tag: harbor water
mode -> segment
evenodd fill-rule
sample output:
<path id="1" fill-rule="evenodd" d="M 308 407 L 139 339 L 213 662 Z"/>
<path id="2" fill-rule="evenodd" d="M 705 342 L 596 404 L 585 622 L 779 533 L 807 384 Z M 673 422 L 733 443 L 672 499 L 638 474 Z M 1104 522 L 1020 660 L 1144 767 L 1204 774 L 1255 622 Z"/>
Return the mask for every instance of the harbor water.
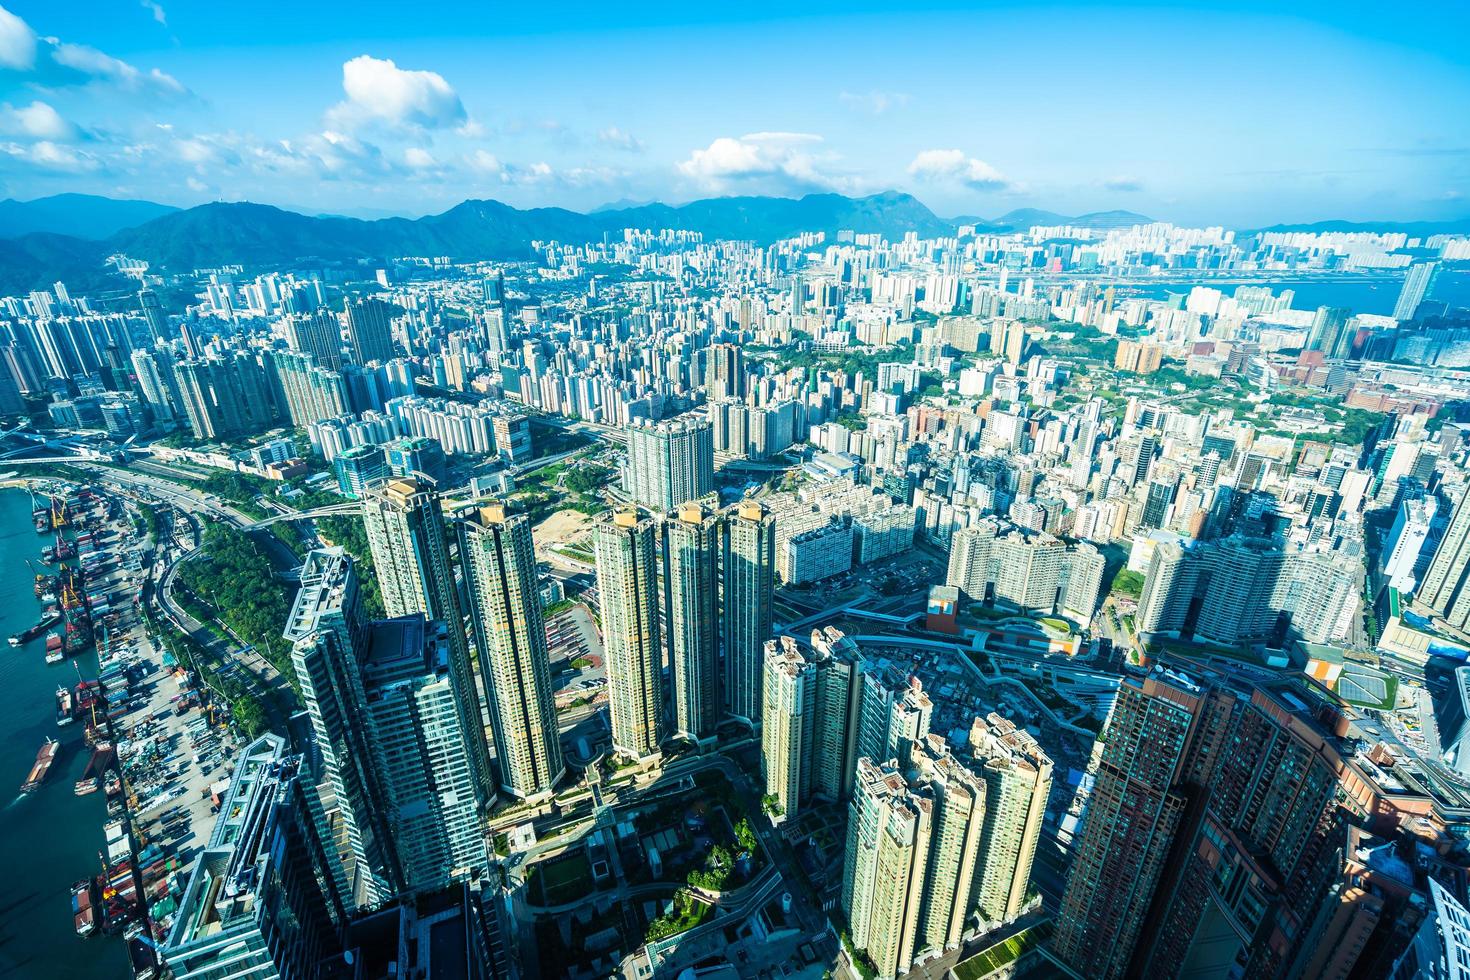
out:
<path id="1" fill-rule="evenodd" d="M 107 798 L 101 792 L 75 797 L 73 787 L 89 760 L 81 723 L 56 726 L 54 693 L 59 684 L 76 685 L 78 668 L 89 681 L 97 675 L 95 650 L 53 666 L 44 663 L 45 634 L 20 647 L 0 643 L 0 801 L 0 879 L 6 886 L 0 894 L 0 977 L 58 980 L 114 980 L 131 975 L 125 945 L 119 937 L 78 937 L 74 930 L 70 901 L 70 883 L 99 872 Z M 9 637 L 38 621 L 43 604 L 35 598 L 33 584 L 45 538 L 32 528 L 30 496 L 20 490 L 0 490 L 0 634 Z M 43 787 L 25 796 L 18 790 L 47 736 L 59 739 L 62 747 Z"/>

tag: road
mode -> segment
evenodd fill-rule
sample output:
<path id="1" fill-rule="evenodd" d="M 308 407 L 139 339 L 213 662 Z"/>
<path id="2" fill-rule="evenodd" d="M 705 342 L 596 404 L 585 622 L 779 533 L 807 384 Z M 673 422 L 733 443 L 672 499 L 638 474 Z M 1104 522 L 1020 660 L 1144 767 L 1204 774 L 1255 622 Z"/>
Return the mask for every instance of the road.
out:
<path id="1" fill-rule="evenodd" d="M 190 615 L 176 597 L 178 571 L 184 564 L 202 554 L 202 548 L 184 549 L 166 566 L 157 581 L 153 596 L 161 612 L 177 628 L 189 636 L 221 664 L 237 664 L 266 696 L 261 699 L 274 727 L 284 732 L 285 717 L 279 717 L 280 705 L 293 699 L 288 680 L 254 646 L 261 638 L 247 639 L 238 636 L 226 625 L 216 620 L 213 628 Z M 96 471 L 101 478 L 149 494 L 171 505 L 195 525 L 194 541 L 202 541 L 202 521 L 209 520 L 222 521 L 242 530 L 248 530 L 255 522 L 253 518 L 220 501 L 199 493 L 188 492 L 164 479 L 101 465 L 87 464 L 80 468 Z M 275 567 L 295 567 L 299 560 L 275 535 L 264 532 L 252 535 L 252 540 L 264 545 Z M 218 635 L 222 628 L 239 646 Z"/>

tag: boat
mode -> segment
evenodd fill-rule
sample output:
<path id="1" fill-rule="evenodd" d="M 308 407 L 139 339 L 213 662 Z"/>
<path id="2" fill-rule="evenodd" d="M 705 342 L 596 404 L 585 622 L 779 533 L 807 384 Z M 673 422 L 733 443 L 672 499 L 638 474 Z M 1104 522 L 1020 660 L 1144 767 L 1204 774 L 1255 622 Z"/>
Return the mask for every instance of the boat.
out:
<path id="1" fill-rule="evenodd" d="M 71 691 L 65 685 L 60 685 L 55 693 L 57 709 L 56 714 L 56 721 L 58 726 L 70 724 L 74 721 L 73 707 L 74 703 Z"/>
<path id="2" fill-rule="evenodd" d="M 157 958 L 150 944 L 140 933 L 128 939 L 128 947 L 134 980 L 153 980 L 157 975 Z"/>
<path id="3" fill-rule="evenodd" d="M 65 657 L 63 650 L 63 641 L 60 634 L 54 632 L 47 636 L 45 661 L 49 664 L 60 663 Z"/>
<path id="4" fill-rule="evenodd" d="M 59 751 L 60 743 L 54 739 L 48 738 L 37 754 L 36 760 L 21 788 L 21 793 L 32 793 L 39 789 L 46 777 Z"/>
<path id="5" fill-rule="evenodd" d="M 13 635 L 9 639 L 10 645 L 18 647 L 32 640 L 47 630 L 52 628 L 61 622 L 61 617 L 58 613 L 44 617 L 39 621 L 21 632 Z"/>
<path id="6" fill-rule="evenodd" d="M 95 776 L 76 781 L 74 788 L 74 795 L 81 796 L 88 795 L 97 791 L 100 787 L 100 780 Z"/>
<path id="7" fill-rule="evenodd" d="M 95 931 L 97 924 L 96 911 L 94 907 L 95 878 L 87 878 L 72 884 L 71 897 L 75 931 L 80 936 L 87 936 Z"/>

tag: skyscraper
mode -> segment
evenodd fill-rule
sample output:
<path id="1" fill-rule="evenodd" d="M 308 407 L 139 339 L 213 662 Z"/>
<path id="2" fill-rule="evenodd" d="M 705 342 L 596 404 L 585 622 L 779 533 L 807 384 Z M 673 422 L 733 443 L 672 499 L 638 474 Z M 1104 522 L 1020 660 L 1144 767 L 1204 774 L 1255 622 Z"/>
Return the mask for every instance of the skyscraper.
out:
<path id="1" fill-rule="evenodd" d="M 1364 570 L 1360 558 L 1339 552 L 1290 546 L 1284 548 L 1270 541 L 1237 535 L 1217 541 L 1198 543 L 1187 549 L 1171 542 L 1159 545 L 1150 559 L 1136 618 L 1140 636 L 1190 634 L 1212 642 L 1230 645 L 1272 637 L 1284 624 L 1294 635 L 1313 643 L 1334 643 L 1349 635 L 1358 607 Z"/>
<path id="2" fill-rule="evenodd" d="M 303 428 L 327 418 L 335 418 L 347 413 L 349 408 L 346 388 L 341 374 L 317 365 L 313 355 L 301 352 L 276 350 L 267 352 L 279 400 L 283 403 L 292 425 Z"/>
<path id="3" fill-rule="evenodd" d="M 623 483 L 630 497 L 639 504 L 657 512 L 668 512 L 689 501 L 698 500 L 713 491 L 713 438 L 710 420 L 702 415 L 690 415 L 656 423 L 638 420 L 628 428 L 628 455 Z"/>
<path id="4" fill-rule="evenodd" d="M 171 333 L 167 317 L 158 294 L 150 289 L 145 288 L 139 291 L 139 302 L 152 339 L 154 344 L 169 337 Z"/>
<path id="5" fill-rule="evenodd" d="M 720 677 L 718 657 L 720 637 L 719 569 L 721 524 L 717 517 L 706 513 L 697 503 L 688 503 L 663 523 L 662 541 L 664 620 L 673 684 L 673 735 L 704 742 L 714 738 L 721 714 Z"/>
<path id="6" fill-rule="evenodd" d="M 345 301 L 348 340 L 353 359 L 356 363 L 385 362 L 394 357 L 391 321 L 395 308 L 390 304 L 375 297 Z"/>
<path id="7" fill-rule="evenodd" d="M 599 516 L 593 530 L 602 631 L 604 639 L 613 748 L 618 752 L 640 760 L 657 754 L 664 732 L 661 653 L 654 521 L 627 509 Z"/>
<path id="8" fill-rule="evenodd" d="M 1456 628 L 1470 629 L 1470 483 L 1460 488 L 1449 523 L 1424 576 L 1417 599 Z"/>
<path id="9" fill-rule="evenodd" d="M 1429 261 L 1410 264 L 1392 316 L 1397 320 L 1404 321 L 1412 318 L 1420 303 L 1430 295 L 1439 267 L 1439 262 Z"/>
<path id="10" fill-rule="evenodd" d="M 224 440 L 255 434 L 264 430 L 275 422 L 274 400 L 263 370 L 252 353 L 237 350 L 228 357 L 178 362 L 174 367 L 177 390 L 195 438 L 205 440 Z"/>
<path id="11" fill-rule="evenodd" d="M 986 862 L 991 787 L 982 775 L 984 760 L 951 752 L 941 736 L 926 734 L 905 746 L 908 764 L 877 764 L 865 756 L 857 761 L 855 784 L 849 810 L 842 898 L 853 946 L 867 956 L 882 978 L 905 974 L 922 953 L 958 948 L 969 925 L 987 874 L 997 877 L 1020 873 L 1020 880 L 1004 882 L 1024 896 L 1029 884 L 1029 866 L 1019 872 L 1014 863 L 991 869 Z"/>
<path id="12" fill-rule="evenodd" d="M 342 953 L 341 935 L 350 907 L 337 890 L 329 864 L 335 856 L 314 817 L 308 796 L 314 793 L 303 757 L 289 754 L 283 737 L 266 733 L 242 750 L 207 844 L 189 871 L 177 915 L 159 952 L 177 980 L 201 980 L 226 975 L 242 977 L 302 977 L 314 975 L 321 964 Z"/>
<path id="13" fill-rule="evenodd" d="M 849 796 L 855 771 L 862 726 L 865 662 L 856 644 L 833 627 L 813 631 L 809 653 L 789 634 L 766 642 L 764 652 L 762 739 L 763 769 L 767 794 L 775 796 L 781 808 L 779 819 L 791 819 L 813 800 L 837 802 Z M 875 723 L 887 729 L 891 722 L 889 714 L 877 711 Z"/>
<path id="14" fill-rule="evenodd" d="M 284 319 L 284 328 L 287 342 L 292 350 L 310 354 L 318 365 L 328 370 L 340 372 L 343 366 L 341 325 L 335 313 L 324 308 L 311 313 L 293 314 Z"/>
<path id="15" fill-rule="evenodd" d="M 721 621 L 724 653 L 723 699 L 725 712 L 753 725 L 761 718 L 762 709 L 763 648 L 772 631 L 772 610 L 776 558 L 775 551 L 775 518 L 754 501 L 743 501 L 724 519 L 723 533 Z"/>
<path id="16" fill-rule="evenodd" d="M 363 497 L 364 524 L 384 605 L 390 618 L 420 613 L 448 624 L 450 661 L 461 725 L 465 731 L 482 805 L 488 805 L 494 799 L 494 779 L 485 738 L 479 690 L 474 677 L 459 591 L 450 560 L 441 506 L 437 494 L 411 479 L 394 479 Z"/>
<path id="17" fill-rule="evenodd" d="M 387 818 L 387 802 L 366 721 L 367 709 L 358 656 L 364 632 L 357 581 L 350 561 L 340 548 L 314 550 L 308 554 L 284 634 L 293 645 L 293 666 L 334 801 L 331 819 L 341 830 L 336 834 L 340 860 L 346 870 L 352 892 L 348 901 L 355 905 L 375 904 L 403 891 L 404 883 Z"/>
<path id="18" fill-rule="evenodd" d="M 842 900 L 852 944 L 871 961 L 879 977 L 890 978 L 907 972 L 917 951 L 923 883 L 927 874 L 934 815 L 933 801 L 913 791 L 900 769 L 879 765 L 866 757 L 858 759 L 854 793 L 849 808 Z"/>
<path id="19" fill-rule="evenodd" d="M 454 880 L 464 880 L 486 863 L 479 817 L 480 802 L 472 760 L 472 742 L 461 722 L 461 702 L 453 674 L 449 624 L 425 620 L 421 613 L 370 623 L 364 623 L 353 564 L 340 549 L 318 549 L 309 553 L 284 635 L 293 643 L 293 663 L 330 791 L 332 810 L 324 819 L 337 826 L 338 853 L 357 905 L 375 904 L 398 895 L 437 889 Z"/>
<path id="20" fill-rule="evenodd" d="M 774 801 L 772 820 L 777 823 L 796 816 L 802 804 L 811 795 L 812 763 L 815 736 L 817 683 L 815 664 L 802 654 L 793 638 L 785 636 L 766 644 L 763 685 L 764 709 L 762 723 L 762 764 L 766 795 Z"/>
<path id="21" fill-rule="evenodd" d="M 456 880 L 465 880 L 486 864 L 485 839 L 479 824 L 479 800 L 471 758 L 451 672 L 447 623 L 426 621 L 420 613 L 370 624 L 364 633 L 360 658 L 366 713 L 354 723 L 366 723 L 382 788 L 385 814 L 406 891 L 417 892 L 435 891 Z"/>
<path id="22" fill-rule="evenodd" d="M 1052 782 L 1053 763 L 1030 734 L 994 712 L 983 719 L 976 718 L 970 733 L 970 750 L 986 788 L 984 822 L 972 904 L 988 922 L 1009 922 L 1022 913 Z"/>
<path id="23" fill-rule="evenodd" d="M 726 398 L 743 399 L 745 394 L 744 361 L 743 348 L 738 345 L 721 343 L 710 346 L 706 379 L 707 399 L 711 402 Z"/>
<path id="24" fill-rule="evenodd" d="M 1308 334 L 1307 345 L 1308 350 L 1320 351 L 1328 357 L 1337 357 L 1340 345 L 1348 346 L 1341 336 L 1347 332 L 1347 323 L 1353 312 L 1349 308 L 1321 306 L 1316 311 Z"/>
<path id="25" fill-rule="evenodd" d="M 1353 815 L 1371 813 L 1380 792 L 1355 759 L 1359 747 L 1333 700 L 1298 680 L 1255 682 L 1238 674 L 1201 671 L 1199 683 L 1168 672 L 1123 681 L 1062 901 L 1052 951 L 1078 974 L 1091 977 L 1237 976 L 1248 979 L 1330 974 L 1289 972 L 1290 964 L 1323 959 L 1322 937 L 1350 931 L 1341 923 L 1324 931 L 1324 920 L 1352 889 L 1347 825 Z M 1348 976 L 1363 947 L 1332 950 L 1337 976 Z"/>
<path id="26" fill-rule="evenodd" d="M 1190 736 L 1203 702 L 1199 688 L 1179 677 L 1126 678 L 1121 682 L 1083 828 L 1062 898 L 1052 948 L 1059 958 L 1082 977 L 1108 978 L 1123 975 L 1131 959 L 1188 800 L 1180 785 Z"/>
<path id="27" fill-rule="evenodd" d="M 520 798 L 539 798 L 550 793 L 565 772 L 556 716 L 545 627 L 537 587 L 536 559 L 530 523 L 525 515 L 508 515 L 503 505 L 493 504 L 458 522 L 460 553 L 469 589 L 472 622 L 486 688 L 502 788 Z"/>

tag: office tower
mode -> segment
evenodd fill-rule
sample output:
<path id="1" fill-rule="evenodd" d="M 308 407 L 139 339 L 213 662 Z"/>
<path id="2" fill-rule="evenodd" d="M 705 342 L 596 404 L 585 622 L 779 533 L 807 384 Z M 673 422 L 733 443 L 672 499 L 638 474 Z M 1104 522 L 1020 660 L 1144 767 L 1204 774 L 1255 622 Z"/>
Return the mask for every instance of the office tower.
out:
<path id="1" fill-rule="evenodd" d="M 920 913 L 934 827 L 934 800 L 913 791 L 901 770 L 863 758 L 858 759 L 854 792 L 849 807 L 848 834 L 845 851 L 842 901 L 852 945 L 870 959 L 879 977 L 892 978 L 907 972 L 919 947 Z"/>
<path id="2" fill-rule="evenodd" d="M 628 454 L 623 484 L 630 497 L 639 504 L 657 512 L 671 511 L 686 502 L 698 500 L 713 491 L 713 443 L 710 421 L 702 415 L 692 415 L 656 423 L 638 420 L 628 428 Z"/>
<path id="3" fill-rule="evenodd" d="M 382 485 L 389 477 L 388 467 L 381 447 L 375 444 L 365 444 L 352 447 L 337 455 L 333 461 L 339 492 L 350 499 L 364 499 L 373 489 Z"/>
<path id="4" fill-rule="evenodd" d="M 525 415 L 496 415 L 492 420 L 495 452 L 513 465 L 519 465 L 530 461 L 534 455 L 530 422 Z"/>
<path id="5" fill-rule="evenodd" d="M 1176 474 L 1168 473 L 1157 473 L 1148 483 L 1141 523 L 1144 527 L 1163 528 L 1169 517 L 1178 485 L 1178 478 Z"/>
<path id="6" fill-rule="evenodd" d="M 372 362 L 385 362 L 395 357 L 391 321 L 396 307 L 375 297 L 356 300 L 346 300 L 345 307 L 349 347 L 354 361 L 362 366 Z"/>
<path id="7" fill-rule="evenodd" d="M 968 744 L 986 789 L 984 823 L 972 903 L 987 922 L 1010 922 L 1019 916 L 1023 910 L 1052 781 L 1053 763 L 1030 734 L 993 712 L 984 719 L 975 718 Z"/>
<path id="8" fill-rule="evenodd" d="M 444 480 L 446 463 L 444 451 L 437 441 L 427 437 L 404 437 L 384 444 L 382 448 L 388 469 L 392 476 L 426 481 L 431 486 L 438 484 Z"/>
<path id="9" fill-rule="evenodd" d="M 461 727 L 465 731 L 482 804 L 487 805 L 494 799 L 494 778 L 485 741 L 479 691 L 475 682 L 458 587 L 451 564 L 439 495 L 408 478 L 388 481 L 380 490 L 367 492 L 363 500 L 364 525 L 386 613 L 395 618 L 418 613 L 449 624 L 450 665 L 457 693 Z"/>
<path id="10" fill-rule="evenodd" d="M 1307 350 L 1322 351 L 1327 357 L 1337 357 L 1340 348 L 1350 347 L 1351 336 L 1344 337 L 1348 332 L 1348 322 L 1352 315 L 1352 310 L 1347 308 L 1321 306 L 1316 311 L 1308 333 Z"/>
<path id="11" fill-rule="evenodd" d="M 1148 433 L 1141 436 L 1137 444 L 1131 483 L 1136 484 L 1140 483 L 1146 479 L 1155 456 L 1159 449 L 1160 443 L 1159 439 L 1154 433 Z"/>
<path id="12" fill-rule="evenodd" d="M 516 797 L 531 799 L 549 795 L 565 772 L 557 723 L 546 633 L 538 590 L 537 565 L 530 522 L 525 515 L 508 515 L 503 505 L 492 504 L 457 522 L 460 554 L 468 585 L 472 623 L 486 689 L 502 788 Z"/>
<path id="13" fill-rule="evenodd" d="M 168 319 L 158 295 L 154 290 L 143 288 L 138 295 L 141 309 L 149 330 L 152 341 L 155 345 L 161 340 L 167 339 L 171 333 L 169 329 Z"/>
<path id="14" fill-rule="evenodd" d="M 1380 572 L 1384 585 L 1405 594 L 1414 593 L 1425 558 L 1433 559 L 1425 553 L 1437 507 L 1435 497 L 1403 500 L 1398 507 L 1394 523 L 1383 543 L 1380 556 Z"/>
<path id="15" fill-rule="evenodd" d="M 613 749 L 638 760 L 656 755 L 663 737 L 663 696 L 654 521 L 627 509 L 601 515 L 595 522 L 593 531 L 601 624 L 605 651 Z"/>
<path id="16" fill-rule="evenodd" d="M 1412 263 L 1408 270 L 1393 312 L 1394 319 L 1404 321 L 1412 319 L 1418 307 L 1431 293 L 1439 266 L 1438 262 L 1431 261 Z"/>
<path id="17" fill-rule="evenodd" d="M 336 315 L 326 308 L 314 312 L 290 315 L 284 319 L 283 324 L 287 343 L 293 351 L 309 354 L 314 358 L 316 364 L 327 370 L 340 372 L 343 367 L 341 325 Z"/>
<path id="18" fill-rule="evenodd" d="M 314 817 L 309 798 L 314 792 L 304 758 L 289 754 L 283 737 L 267 733 L 241 750 L 208 842 L 190 869 L 173 925 L 158 951 L 177 980 L 203 980 L 226 975 L 240 977 L 314 977 L 322 964 L 343 954 L 341 935 L 349 913 L 329 867 L 334 855 Z"/>
<path id="19" fill-rule="evenodd" d="M 1190 734 L 1203 705 L 1200 690 L 1181 678 L 1150 678 L 1125 677 L 1121 683 L 1081 834 L 1074 844 L 1075 857 L 1062 898 L 1053 939 L 1053 952 L 1078 975 L 1100 979 L 1123 975 L 1130 963 L 1157 885 L 1188 802 L 1180 786 Z"/>
<path id="20" fill-rule="evenodd" d="M 284 405 L 288 418 L 293 426 L 303 428 L 325 419 L 338 417 L 349 412 L 347 391 L 341 374 L 318 366 L 312 354 L 277 350 L 268 353 L 279 402 Z"/>
<path id="21" fill-rule="evenodd" d="M 721 714 L 719 655 L 720 630 L 719 573 L 721 521 L 695 503 L 688 503 L 663 523 L 662 543 L 664 619 L 665 636 L 673 683 L 673 735 L 704 742 L 714 739 Z"/>
<path id="22" fill-rule="evenodd" d="M 340 828 L 336 835 L 339 855 L 352 889 L 349 905 L 367 905 L 385 901 L 403 890 L 404 881 L 387 820 L 387 802 L 368 729 L 367 700 L 358 659 L 365 632 L 356 578 L 350 561 L 340 547 L 310 551 L 301 572 L 301 581 L 283 636 L 292 643 L 293 667 L 334 801 L 330 820 Z"/>
<path id="23" fill-rule="evenodd" d="M 1470 483 L 1460 488 L 1449 523 L 1425 573 L 1417 600 L 1458 629 L 1470 629 Z"/>
<path id="24" fill-rule="evenodd" d="M 725 712 L 752 725 L 758 722 L 762 709 L 761 683 L 764 644 L 771 634 L 775 568 L 775 517 L 753 501 L 742 501 L 725 519 L 722 531 L 722 577 L 721 620 L 724 656 L 723 696 Z"/>
<path id="25" fill-rule="evenodd" d="M 466 880 L 486 865 L 485 839 L 479 823 L 479 798 L 469 745 L 471 739 L 461 724 L 460 697 L 452 678 L 449 625 L 414 615 L 371 623 L 364 632 L 360 661 L 366 713 L 357 723 L 367 722 L 383 794 L 385 814 L 406 891 L 419 893 L 437 890 L 456 880 Z"/>

